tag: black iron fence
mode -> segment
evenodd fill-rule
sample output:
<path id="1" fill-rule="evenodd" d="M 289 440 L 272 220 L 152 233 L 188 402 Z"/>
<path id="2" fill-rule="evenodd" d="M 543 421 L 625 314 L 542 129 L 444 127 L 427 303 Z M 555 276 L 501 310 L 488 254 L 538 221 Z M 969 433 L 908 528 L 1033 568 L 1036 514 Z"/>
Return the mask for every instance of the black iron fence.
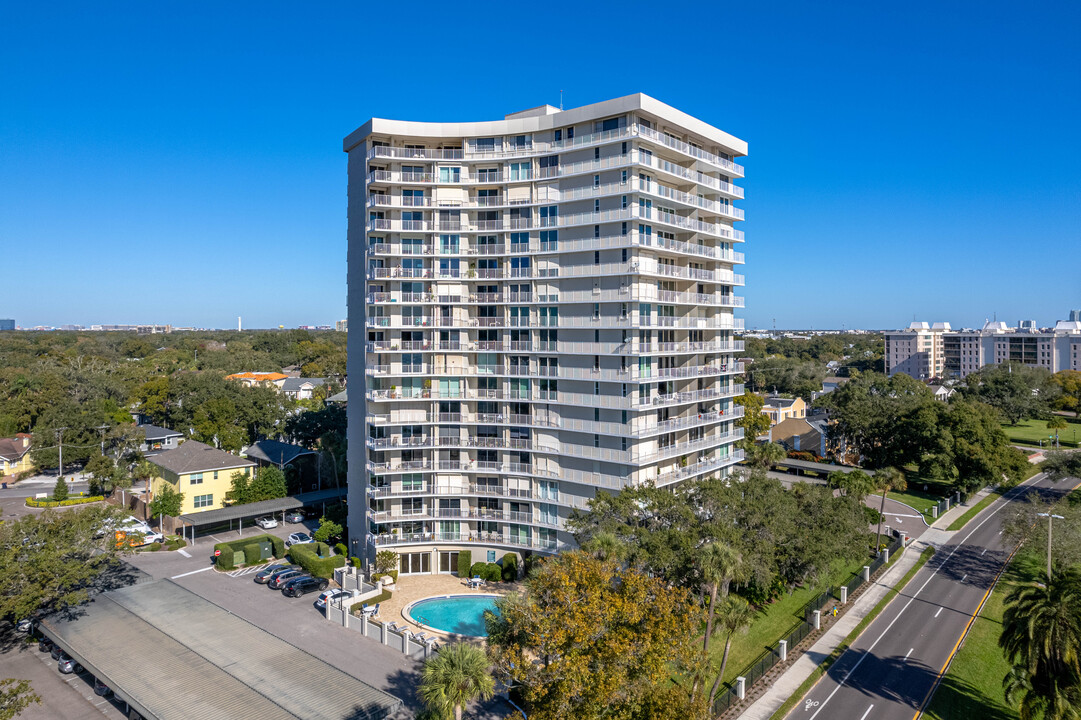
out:
<path id="1" fill-rule="evenodd" d="M 810 600 L 803 608 L 801 612 L 804 619 L 793 627 L 783 639 L 789 652 L 793 651 L 798 644 L 814 631 L 814 614 L 830 602 L 835 600 L 839 602 L 841 595 L 840 587 L 846 587 L 849 598 L 865 582 L 862 570 L 835 588 L 827 589 Z M 744 694 L 748 693 L 753 686 L 758 681 L 781 660 L 780 641 L 775 645 L 767 649 L 736 676 L 744 678 Z M 719 715 L 740 701 L 738 686 L 734 683 L 728 683 L 723 691 L 718 694 L 713 705 L 713 716 Z M 869 565 L 868 578 L 886 563 L 886 553 L 880 553 Z M 886 549 L 892 557 L 904 547 L 904 536 L 895 539 Z"/>

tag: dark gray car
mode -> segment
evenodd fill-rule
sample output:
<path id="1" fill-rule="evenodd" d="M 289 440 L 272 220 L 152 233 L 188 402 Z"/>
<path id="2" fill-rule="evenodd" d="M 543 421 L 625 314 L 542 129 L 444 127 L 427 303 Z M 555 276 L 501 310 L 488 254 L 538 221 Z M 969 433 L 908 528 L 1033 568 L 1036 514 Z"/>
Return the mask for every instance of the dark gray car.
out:
<path id="1" fill-rule="evenodd" d="M 299 566 L 281 563 L 277 563 L 268 566 L 255 574 L 254 581 L 260 584 L 264 584 L 268 583 L 272 575 L 278 572 L 289 570 L 300 569 Z"/>
<path id="2" fill-rule="evenodd" d="M 291 569 L 289 570 L 279 571 L 271 576 L 268 585 L 271 589 L 280 589 L 284 584 L 288 580 L 305 575 L 304 571 L 297 569 Z"/>

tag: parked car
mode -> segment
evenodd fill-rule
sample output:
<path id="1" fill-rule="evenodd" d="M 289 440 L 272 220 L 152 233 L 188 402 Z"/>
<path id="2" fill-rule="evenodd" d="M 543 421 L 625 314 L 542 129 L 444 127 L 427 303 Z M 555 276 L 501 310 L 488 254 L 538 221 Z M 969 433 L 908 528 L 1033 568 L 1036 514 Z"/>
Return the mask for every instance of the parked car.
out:
<path id="1" fill-rule="evenodd" d="M 304 514 L 298 511 L 292 511 L 285 514 L 284 518 L 285 522 L 292 524 L 300 523 L 304 521 Z"/>
<path id="2" fill-rule="evenodd" d="M 144 532 L 139 533 L 140 537 L 139 545 L 148 545 L 155 542 L 162 543 L 164 542 L 164 536 L 162 533 L 151 530 Z"/>
<path id="3" fill-rule="evenodd" d="M 278 527 L 278 523 L 276 519 L 269 516 L 257 518 L 256 522 L 261 528 L 265 529 L 269 529 Z"/>
<path id="4" fill-rule="evenodd" d="M 50 646 L 50 651 L 52 659 L 58 661 L 64 656 L 64 652 L 60 646 L 54 644 Z"/>
<path id="5" fill-rule="evenodd" d="M 281 571 L 299 569 L 300 566 L 281 563 L 277 563 L 268 566 L 255 574 L 254 579 L 255 583 L 264 584 L 268 583 L 273 574 Z"/>
<path id="6" fill-rule="evenodd" d="M 307 574 L 297 568 L 296 570 L 289 570 L 278 573 L 272 576 L 267 585 L 272 589 L 280 589 L 288 581 Z"/>
<path id="7" fill-rule="evenodd" d="M 286 547 L 290 547 L 297 544 L 306 544 L 314 542 L 311 536 L 306 533 L 299 532 L 297 533 L 293 533 L 288 536 L 285 543 Z"/>
<path id="8" fill-rule="evenodd" d="M 16 631 L 21 634 L 30 634 L 33 630 L 33 619 L 25 618 L 16 622 Z"/>
<path id="9" fill-rule="evenodd" d="M 49 639 L 43 637 L 39 639 L 38 648 L 40 652 L 47 652 L 51 651 L 53 644 Z"/>
<path id="10" fill-rule="evenodd" d="M 62 674 L 80 673 L 83 671 L 83 667 L 71 658 L 65 654 L 58 660 L 58 669 Z"/>
<path id="11" fill-rule="evenodd" d="M 321 593 L 315 602 L 315 606 L 320 609 L 325 609 L 329 604 L 339 600 L 359 596 L 361 591 L 357 590 L 330 589 Z"/>
<path id="12" fill-rule="evenodd" d="M 281 588 L 283 595 L 290 597 L 300 597 L 309 592 L 317 590 L 321 591 L 326 590 L 330 582 L 326 579 L 304 575 L 288 580 Z"/>
<path id="13" fill-rule="evenodd" d="M 112 694 L 112 690 L 103 682 L 99 679 L 95 677 L 94 684 L 94 693 L 100 696 L 106 697 Z"/>

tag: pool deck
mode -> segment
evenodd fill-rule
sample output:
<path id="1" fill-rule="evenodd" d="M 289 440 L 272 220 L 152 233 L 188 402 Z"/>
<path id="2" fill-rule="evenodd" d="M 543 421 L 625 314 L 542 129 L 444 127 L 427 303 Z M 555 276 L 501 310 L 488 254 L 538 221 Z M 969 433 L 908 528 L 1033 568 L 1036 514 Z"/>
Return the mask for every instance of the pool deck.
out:
<path id="1" fill-rule="evenodd" d="M 388 622 L 395 621 L 400 625 L 404 624 L 418 632 L 422 631 L 445 638 L 457 637 L 449 634 L 422 627 L 406 619 L 403 612 L 406 606 L 418 600 L 434 596 L 449 595 L 504 595 L 521 588 L 520 583 L 488 583 L 480 589 L 471 589 L 466 586 L 466 579 L 444 574 L 434 575 L 412 575 L 400 576 L 390 600 L 383 602 L 380 611 L 380 619 Z"/>

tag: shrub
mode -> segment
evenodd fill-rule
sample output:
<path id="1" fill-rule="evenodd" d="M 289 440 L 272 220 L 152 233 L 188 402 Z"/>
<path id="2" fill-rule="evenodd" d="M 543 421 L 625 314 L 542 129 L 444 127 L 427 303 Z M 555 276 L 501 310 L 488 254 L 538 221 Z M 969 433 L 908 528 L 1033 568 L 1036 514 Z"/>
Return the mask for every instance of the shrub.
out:
<path id="1" fill-rule="evenodd" d="M 483 579 L 485 578 L 485 570 L 487 563 L 483 562 L 477 562 L 471 566 L 469 573 L 469 577 L 479 577 Z"/>
<path id="2" fill-rule="evenodd" d="M 353 567 L 358 568 L 362 568 L 362 562 L 360 558 L 355 556 L 350 559 Z"/>
<path id="3" fill-rule="evenodd" d="M 505 582 L 513 582 L 517 580 L 518 570 L 517 556 L 512 553 L 506 553 L 502 559 L 502 580 Z"/>
<path id="4" fill-rule="evenodd" d="M 335 545 L 335 552 L 339 555 L 345 556 L 348 554 L 348 550 L 345 544 L 340 542 Z"/>
<path id="5" fill-rule="evenodd" d="M 486 563 L 481 576 L 485 581 L 494 582 L 498 582 L 502 581 L 502 568 L 496 563 Z"/>
<path id="6" fill-rule="evenodd" d="M 27 507 L 47 508 L 64 507 L 102 501 L 106 498 L 98 494 L 94 496 L 70 498 L 59 502 L 55 500 L 39 500 L 32 498 L 27 498 L 26 503 Z"/>
<path id="7" fill-rule="evenodd" d="M 299 565 L 308 573 L 315 577 L 332 578 L 334 569 L 345 566 L 346 559 L 344 555 L 330 555 L 330 548 L 324 543 L 294 544 L 289 550 L 289 555 L 292 560 Z"/>
<path id="8" fill-rule="evenodd" d="M 238 560 L 234 559 L 233 553 L 243 553 L 243 562 L 249 562 L 246 548 L 250 545 L 258 546 L 260 542 L 269 541 L 272 545 L 275 557 L 285 559 L 284 540 L 271 535 L 263 535 L 250 538 L 246 538 L 228 542 L 214 544 L 214 550 L 220 550 L 221 554 L 217 556 L 216 563 L 220 569 L 227 570 L 235 569 L 235 564 Z M 180 547 L 187 545 L 182 539 Z M 254 557 L 259 558 L 258 554 Z"/>
<path id="9" fill-rule="evenodd" d="M 251 543 L 244 546 L 243 550 L 245 557 L 245 563 L 248 565 L 252 565 L 261 562 L 261 550 L 258 543 Z"/>
<path id="10" fill-rule="evenodd" d="M 876 509 L 863 505 L 863 512 L 866 519 L 869 524 L 877 524 L 882 517 L 881 513 Z"/>
<path id="11" fill-rule="evenodd" d="M 272 542 L 274 558 L 284 559 L 286 552 L 284 539 L 273 535 L 269 535 L 265 536 Z"/>
<path id="12" fill-rule="evenodd" d="M 392 583 L 396 583 L 399 574 L 399 570 L 394 570 L 388 573 L 376 573 L 372 575 L 372 580 L 377 581 L 381 578 L 390 576 Z"/>
<path id="13" fill-rule="evenodd" d="M 62 502 L 68 499 L 69 489 L 63 476 L 58 476 L 58 478 L 53 491 L 53 500 L 57 502 Z"/>
<path id="14" fill-rule="evenodd" d="M 148 549 L 155 552 L 161 550 L 162 546 L 161 542 L 155 542 L 149 545 Z"/>
<path id="15" fill-rule="evenodd" d="M 379 573 L 387 573 L 398 568 L 399 558 L 396 552 L 389 550 L 385 550 L 377 552 L 375 560 L 375 570 Z"/>
<path id="16" fill-rule="evenodd" d="M 471 551 L 467 550 L 459 551 L 457 564 L 459 577 L 468 576 L 469 571 L 471 568 Z"/>

